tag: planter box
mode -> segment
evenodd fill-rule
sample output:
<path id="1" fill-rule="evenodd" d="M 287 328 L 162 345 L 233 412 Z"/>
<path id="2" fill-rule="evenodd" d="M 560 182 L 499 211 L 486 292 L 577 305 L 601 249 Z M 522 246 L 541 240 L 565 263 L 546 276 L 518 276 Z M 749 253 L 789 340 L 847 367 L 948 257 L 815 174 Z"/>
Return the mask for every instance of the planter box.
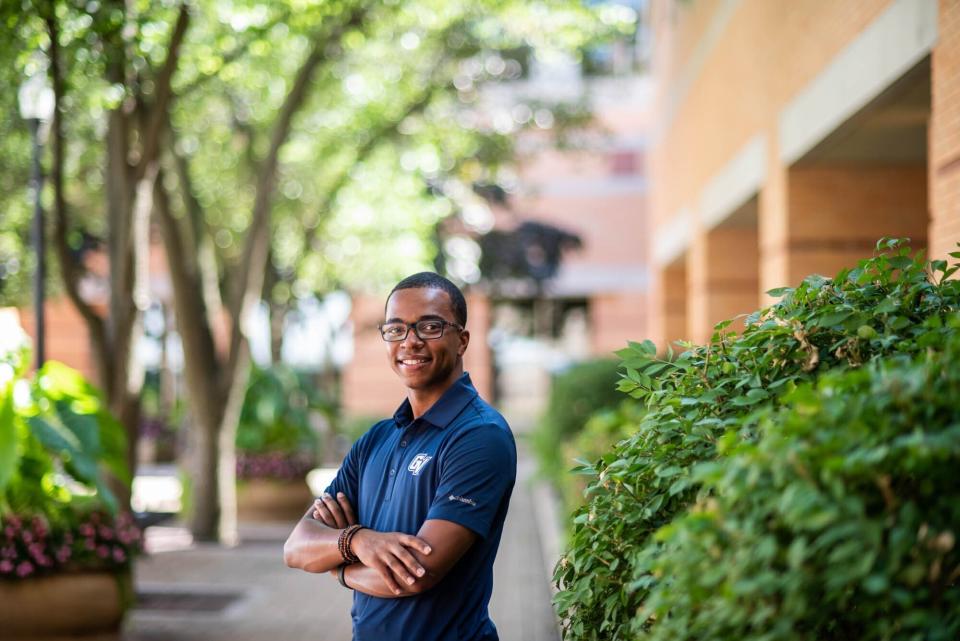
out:
<path id="1" fill-rule="evenodd" d="M 117 638 L 126 608 L 130 603 L 132 592 L 129 574 L 103 571 L 70 573 L 19 580 L 1 580 L 0 586 L 0 638 L 11 641 L 24 640 L 50 640 L 68 637 L 72 639 L 104 639 Z"/>
<path id="2" fill-rule="evenodd" d="M 288 521 L 300 519 L 315 499 L 304 480 L 285 481 L 266 479 L 252 479 L 237 483 L 238 520 L 252 522 Z"/>

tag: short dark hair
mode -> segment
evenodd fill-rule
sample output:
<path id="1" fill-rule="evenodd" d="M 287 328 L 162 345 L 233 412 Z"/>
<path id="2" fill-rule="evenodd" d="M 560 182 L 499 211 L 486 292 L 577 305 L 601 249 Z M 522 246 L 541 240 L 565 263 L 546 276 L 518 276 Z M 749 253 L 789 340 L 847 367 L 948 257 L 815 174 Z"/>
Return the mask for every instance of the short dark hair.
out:
<path id="1" fill-rule="evenodd" d="M 467 321 L 467 307 L 465 298 L 462 292 L 456 285 L 446 278 L 434 272 L 419 272 L 403 279 L 393 288 L 388 296 L 387 301 L 397 290 L 426 288 L 442 290 L 447 293 L 450 299 L 455 321 L 465 328 Z"/>

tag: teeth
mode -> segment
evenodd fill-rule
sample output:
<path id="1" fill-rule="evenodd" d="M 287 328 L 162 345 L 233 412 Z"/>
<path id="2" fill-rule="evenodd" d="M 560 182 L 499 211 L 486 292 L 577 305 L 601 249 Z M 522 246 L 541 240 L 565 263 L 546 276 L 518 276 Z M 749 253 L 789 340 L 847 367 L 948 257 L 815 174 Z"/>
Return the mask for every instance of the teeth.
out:
<path id="1" fill-rule="evenodd" d="M 425 359 L 405 359 L 401 361 L 401 362 L 406 365 L 414 365 L 421 364 L 427 362 L 427 360 Z"/>

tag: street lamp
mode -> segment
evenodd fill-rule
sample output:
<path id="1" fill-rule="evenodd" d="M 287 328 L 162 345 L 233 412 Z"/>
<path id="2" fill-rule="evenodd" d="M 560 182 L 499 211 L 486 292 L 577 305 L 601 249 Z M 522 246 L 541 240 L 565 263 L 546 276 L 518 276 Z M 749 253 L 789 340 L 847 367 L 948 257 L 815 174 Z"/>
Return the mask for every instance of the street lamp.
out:
<path id="1" fill-rule="evenodd" d="M 45 359 L 44 293 L 45 278 L 46 274 L 44 220 L 41 200 L 43 181 L 41 162 L 42 146 L 47 133 L 48 125 L 53 116 L 55 105 L 54 93 L 46 81 L 45 69 L 41 67 L 22 84 L 18 93 L 18 99 L 21 117 L 29 124 L 33 145 L 33 154 L 31 184 L 35 205 L 32 229 L 32 241 L 37 262 L 34 280 L 34 301 L 36 326 L 36 366 L 38 370 L 43 364 Z"/>

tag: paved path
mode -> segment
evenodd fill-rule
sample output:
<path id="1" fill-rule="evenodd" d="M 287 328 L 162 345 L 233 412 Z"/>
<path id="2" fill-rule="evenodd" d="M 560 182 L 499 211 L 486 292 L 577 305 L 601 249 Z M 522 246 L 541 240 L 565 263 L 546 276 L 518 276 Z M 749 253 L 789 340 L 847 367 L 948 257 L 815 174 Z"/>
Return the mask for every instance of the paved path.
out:
<path id="1" fill-rule="evenodd" d="M 156 553 L 138 563 L 136 577 L 138 591 L 153 596 L 129 615 L 123 638 L 129 641 L 349 641 L 351 637 L 349 611 L 352 595 L 326 576 L 316 576 L 288 569 L 282 563 L 282 543 L 293 524 L 241 528 L 244 543 L 230 550 L 213 545 L 199 545 L 181 550 Z M 495 587 L 491 604 L 491 616 L 499 629 L 501 641 L 559 641 L 549 599 L 548 573 L 544 566 L 529 479 L 533 465 L 523 457 L 495 569 Z"/>

